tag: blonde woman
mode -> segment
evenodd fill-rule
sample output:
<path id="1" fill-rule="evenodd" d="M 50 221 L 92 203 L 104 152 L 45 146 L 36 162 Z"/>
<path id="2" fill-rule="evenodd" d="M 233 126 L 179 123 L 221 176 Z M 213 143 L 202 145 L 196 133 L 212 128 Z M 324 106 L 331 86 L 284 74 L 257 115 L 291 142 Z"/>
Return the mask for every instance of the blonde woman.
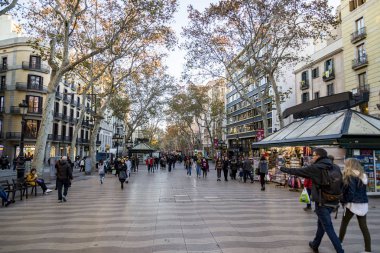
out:
<path id="1" fill-rule="evenodd" d="M 342 202 L 344 206 L 345 210 L 340 229 L 339 235 L 339 239 L 343 242 L 347 227 L 352 217 L 356 214 L 358 222 L 363 235 L 365 244 L 365 252 L 371 252 L 371 240 L 369 231 L 367 225 L 366 219 L 366 215 L 368 211 L 368 199 L 366 189 L 367 184 L 368 180 L 359 161 L 355 159 L 350 158 L 345 161 L 345 168 L 343 172 L 344 189 L 343 190 L 343 198 Z"/>

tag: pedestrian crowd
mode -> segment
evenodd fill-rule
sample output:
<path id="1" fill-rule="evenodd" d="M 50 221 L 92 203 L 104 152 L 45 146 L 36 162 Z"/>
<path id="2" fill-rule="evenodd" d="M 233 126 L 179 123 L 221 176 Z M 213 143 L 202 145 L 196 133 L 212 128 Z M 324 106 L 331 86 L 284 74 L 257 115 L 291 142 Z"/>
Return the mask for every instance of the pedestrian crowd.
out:
<path id="1" fill-rule="evenodd" d="M 344 253 L 343 244 L 348 226 L 353 216 L 357 217 L 359 227 L 363 235 L 364 241 L 364 253 L 371 252 L 371 238 L 367 223 L 368 204 L 367 189 L 368 179 L 359 161 L 353 158 L 346 159 L 343 171 L 334 162 L 334 157 L 328 155 L 325 149 L 317 148 L 313 150 L 312 164 L 299 168 L 280 167 L 282 172 L 304 178 L 304 188 L 309 200 L 306 204 L 305 211 L 312 211 L 312 202 L 314 202 L 314 211 L 317 216 L 317 228 L 314 238 L 307 244 L 315 252 L 319 252 L 319 247 L 325 234 L 328 236 L 337 253 Z M 226 183 L 229 175 L 231 180 L 236 180 L 237 173 L 241 181 L 245 183 L 249 179 L 253 184 L 255 174 L 259 177 L 261 191 L 265 191 L 266 180 L 269 166 L 266 156 L 262 155 L 255 171 L 252 162 L 248 156 L 231 160 L 226 156 L 222 156 L 216 159 L 215 168 L 218 182 L 222 180 L 222 171 Z M 187 156 L 181 156 L 169 153 L 160 155 L 160 157 L 148 156 L 145 160 L 148 174 L 167 169 L 170 173 L 175 167 L 177 162 L 183 163 L 187 176 L 191 178 L 194 169 L 197 179 L 206 179 L 210 169 L 208 160 L 203 155 Z M 124 189 L 124 183 L 128 183 L 132 172 L 139 172 L 139 160 L 137 156 L 129 157 L 118 157 L 111 162 L 100 160 L 97 165 L 100 183 L 103 184 L 108 170 L 117 177 L 122 189 Z M 69 188 L 73 179 L 73 168 L 78 167 L 80 171 L 84 171 L 85 163 L 84 159 L 72 163 L 68 157 L 64 156 L 55 164 L 56 172 L 56 188 L 58 192 L 58 202 L 66 202 Z M 51 192 L 47 187 L 43 179 L 38 177 L 36 169 L 31 169 L 25 179 L 28 184 L 41 186 L 44 194 Z M 336 233 L 331 218 L 331 213 L 337 213 L 340 204 L 343 208 L 343 215 L 338 236 Z M 15 201 L 9 199 L 4 189 L 0 185 L 0 196 L 7 207 Z"/>

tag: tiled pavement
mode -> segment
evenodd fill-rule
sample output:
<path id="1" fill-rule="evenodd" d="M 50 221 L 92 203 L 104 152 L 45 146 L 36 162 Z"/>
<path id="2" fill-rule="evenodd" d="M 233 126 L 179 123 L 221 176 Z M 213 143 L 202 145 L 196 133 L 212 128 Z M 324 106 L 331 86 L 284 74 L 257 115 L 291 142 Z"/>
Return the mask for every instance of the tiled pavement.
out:
<path id="1" fill-rule="evenodd" d="M 151 175 L 141 168 L 137 174 L 133 174 L 129 184 L 122 191 L 116 178 L 109 174 L 102 186 L 95 175 L 75 179 L 68 195 L 68 203 L 57 203 L 56 191 L 46 196 L 31 197 L 26 201 L 19 201 L 7 208 L 0 208 L 0 252 L 70 252 L 93 253 L 104 252 L 108 253 L 127 252 L 135 253 L 144 252 L 176 252 L 275 253 L 279 252 L 290 253 L 306 253 L 311 252 L 306 243 L 314 236 L 316 228 L 316 215 L 302 211 L 303 205 L 297 202 L 299 194 L 269 185 L 265 192 L 261 192 L 259 184 L 242 183 L 236 181 L 216 182 L 216 174 L 213 169 L 206 180 L 186 177 L 186 173 L 182 166 L 178 166 L 171 174 L 163 171 Z M 373 252 L 380 252 L 380 199 L 370 199 L 370 208 L 368 219 L 372 240 Z M 354 253 L 363 251 L 363 240 L 355 218 L 349 226 L 344 246 L 347 253 Z M 321 253 L 335 252 L 326 236 L 320 248 Z M 342 213 L 340 211 L 338 219 L 333 222 L 338 231 Z"/>

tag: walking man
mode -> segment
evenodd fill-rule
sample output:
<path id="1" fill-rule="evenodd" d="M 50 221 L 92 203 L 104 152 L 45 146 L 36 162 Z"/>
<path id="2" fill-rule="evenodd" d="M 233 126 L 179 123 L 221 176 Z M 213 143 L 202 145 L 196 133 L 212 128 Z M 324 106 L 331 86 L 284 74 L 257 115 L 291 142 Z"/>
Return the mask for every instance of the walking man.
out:
<path id="1" fill-rule="evenodd" d="M 73 179 L 71 167 L 67 160 L 67 156 L 63 156 L 61 160 L 60 160 L 56 163 L 57 177 L 56 184 L 57 182 L 58 196 L 58 202 L 61 203 L 62 201 L 65 202 L 67 201 L 67 197 L 68 189 L 70 184 L 70 180 L 72 180 Z M 62 193 L 62 187 L 64 187 L 63 195 Z"/>
<path id="2" fill-rule="evenodd" d="M 245 184 L 248 176 L 250 177 L 251 183 L 253 183 L 254 182 L 253 177 L 251 172 L 252 168 L 252 163 L 249 159 L 247 155 L 243 163 L 243 176 L 244 182 Z"/>
<path id="3" fill-rule="evenodd" d="M 339 204 L 339 200 L 328 196 L 331 194 L 325 194 L 323 190 L 324 186 L 322 186 L 323 180 L 323 170 L 334 170 L 338 173 L 340 173 L 340 168 L 332 163 L 332 162 L 327 156 L 326 149 L 318 148 L 313 151 L 313 164 L 299 169 L 293 169 L 282 167 L 280 170 L 285 173 L 311 179 L 312 181 L 312 198 L 315 203 L 315 211 L 318 217 L 318 228 L 314 240 L 309 242 L 309 247 L 315 252 L 317 252 L 323 237 L 326 232 L 337 253 L 344 253 L 341 242 L 335 232 L 331 219 L 331 213 Z"/>

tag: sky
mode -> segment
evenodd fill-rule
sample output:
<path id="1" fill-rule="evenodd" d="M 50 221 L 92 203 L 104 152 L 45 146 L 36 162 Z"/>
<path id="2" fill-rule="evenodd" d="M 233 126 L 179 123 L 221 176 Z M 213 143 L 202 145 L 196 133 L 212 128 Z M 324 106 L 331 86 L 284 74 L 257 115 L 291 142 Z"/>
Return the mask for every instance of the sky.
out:
<path id="1" fill-rule="evenodd" d="M 174 15 L 174 21 L 172 25 L 176 33 L 179 43 L 183 41 L 180 36 L 181 31 L 182 27 L 186 26 L 188 22 L 187 7 L 190 4 L 200 11 L 202 11 L 212 3 L 217 3 L 219 0 L 178 0 L 179 2 L 178 12 Z M 183 69 L 185 52 L 177 48 L 176 50 L 170 53 L 166 63 L 169 69 L 169 74 L 175 77 L 179 80 Z M 329 0 L 330 5 L 335 8 L 340 4 L 341 0 Z"/>

